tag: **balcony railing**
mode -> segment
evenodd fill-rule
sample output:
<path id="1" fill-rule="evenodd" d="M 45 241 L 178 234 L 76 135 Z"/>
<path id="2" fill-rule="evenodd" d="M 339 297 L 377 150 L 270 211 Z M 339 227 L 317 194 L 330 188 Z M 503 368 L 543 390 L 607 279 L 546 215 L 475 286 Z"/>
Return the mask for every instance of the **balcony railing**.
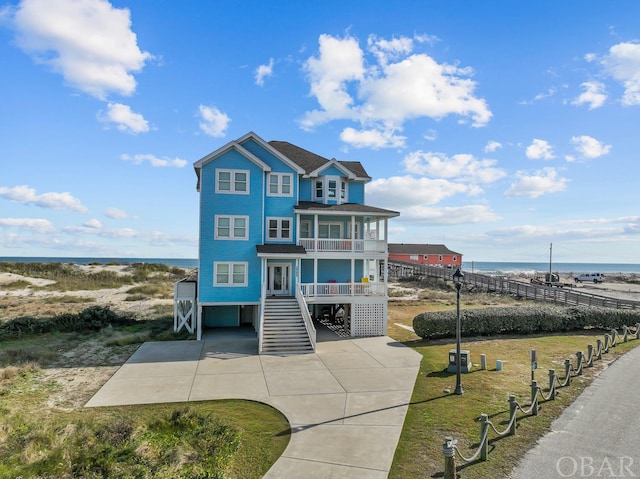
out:
<path id="1" fill-rule="evenodd" d="M 298 239 L 298 245 L 303 246 L 307 252 L 345 252 L 368 253 L 385 253 L 387 245 L 385 240 L 362 240 L 340 239 Z"/>
<path id="2" fill-rule="evenodd" d="M 336 296 L 385 296 L 385 285 L 382 283 L 300 283 L 302 294 L 306 298 Z"/>

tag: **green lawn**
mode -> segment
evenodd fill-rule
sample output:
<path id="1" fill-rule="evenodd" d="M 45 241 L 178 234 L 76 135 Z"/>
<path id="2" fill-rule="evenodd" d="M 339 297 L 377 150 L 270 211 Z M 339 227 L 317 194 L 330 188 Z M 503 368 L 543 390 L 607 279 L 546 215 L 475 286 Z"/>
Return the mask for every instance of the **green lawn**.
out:
<path id="1" fill-rule="evenodd" d="M 424 356 L 390 475 L 391 479 L 426 477 L 442 477 L 444 465 L 442 446 L 446 435 L 458 439 L 458 446 L 466 457 L 472 456 L 478 447 L 480 438 L 480 426 L 476 419 L 485 412 L 499 431 L 505 430 L 509 417 L 508 396 L 513 393 L 522 406 L 530 405 L 530 388 L 531 376 L 530 349 L 537 349 L 539 360 L 535 378 L 546 393 L 549 385 L 548 370 L 555 369 L 560 378 L 564 378 L 564 359 L 570 359 L 576 364 L 575 352 L 579 350 L 586 352 L 588 344 L 593 344 L 602 334 L 576 334 L 513 338 L 482 339 L 471 341 L 463 339 L 462 348 L 470 350 L 472 363 L 479 364 L 481 353 L 487 356 L 487 370 L 481 371 L 477 365 L 470 373 L 462 375 L 463 395 L 459 396 L 449 393 L 455 389 L 455 374 L 447 373 L 448 351 L 456 346 L 454 342 L 411 340 L 404 342 Z M 573 379 L 571 385 L 560 389 L 556 400 L 542 403 L 537 417 L 519 415 L 517 434 L 499 439 L 491 430 L 488 461 L 464 466 L 460 459 L 456 458 L 460 478 L 494 479 L 505 477 L 537 439 L 548 431 L 551 423 L 579 394 L 606 362 L 640 344 L 636 339 L 614 347 L 582 375 Z M 497 359 L 503 360 L 503 371 L 495 371 Z"/>

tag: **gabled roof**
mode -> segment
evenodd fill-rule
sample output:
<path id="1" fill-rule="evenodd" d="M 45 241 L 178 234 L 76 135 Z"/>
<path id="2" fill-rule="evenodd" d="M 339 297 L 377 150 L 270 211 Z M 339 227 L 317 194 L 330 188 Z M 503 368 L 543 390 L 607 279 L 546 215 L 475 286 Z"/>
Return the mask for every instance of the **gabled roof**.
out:
<path id="1" fill-rule="evenodd" d="M 356 161 L 339 161 L 334 159 L 330 160 L 321 156 L 299 147 L 288 142 L 280 141 L 270 141 L 269 144 L 299 166 L 304 169 L 306 176 L 313 176 L 312 173 L 320 171 L 334 164 L 344 171 L 349 177 L 352 173 L 354 179 L 362 181 L 367 181 L 371 180 L 361 163 Z"/>
<path id="2" fill-rule="evenodd" d="M 197 191 L 200 191 L 200 171 L 203 166 L 221 156 L 231 150 L 235 150 L 251 161 L 264 171 L 271 171 L 271 167 L 243 147 L 235 141 L 232 141 L 197 161 L 193 165 L 198 179 L 197 184 Z"/>
<path id="3" fill-rule="evenodd" d="M 287 165 L 299 174 L 304 174 L 305 170 L 300 166 L 294 162 L 256 134 L 252 131 L 248 132 L 248 133 L 236 140 L 237 143 L 242 144 L 249 140 L 254 140 L 261 146 Z"/>
<path id="4" fill-rule="evenodd" d="M 349 169 L 333 158 L 323 165 L 317 168 L 311 172 L 307 173 L 307 177 L 317 177 L 321 173 L 334 166 L 339 170 L 343 172 L 349 179 L 355 179 L 355 174 Z"/>
<path id="5" fill-rule="evenodd" d="M 298 205 L 294 206 L 296 211 L 319 212 L 323 214 L 346 215 L 356 214 L 360 215 L 365 214 L 371 214 L 377 216 L 395 217 L 400 215 L 400 213 L 395 211 L 354 203 L 332 204 L 328 204 L 306 201 L 300 201 Z"/>
<path id="6" fill-rule="evenodd" d="M 450 254 L 455 255 L 459 255 L 461 254 L 450 250 L 443 244 L 398 244 L 388 243 L 388 250 L 389 254 L 408 254 L 431 255 L 437 254 L 438 255 Z"/>

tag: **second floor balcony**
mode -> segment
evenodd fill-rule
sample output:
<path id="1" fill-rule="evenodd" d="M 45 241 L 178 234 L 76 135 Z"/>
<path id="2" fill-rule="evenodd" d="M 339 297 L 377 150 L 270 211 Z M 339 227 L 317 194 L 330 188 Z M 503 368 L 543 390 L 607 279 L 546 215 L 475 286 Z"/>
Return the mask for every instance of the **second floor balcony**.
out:
<path id="1" fill-rule="evenodd" d="M 327 239 L 300 238 L 297 243 L 300 246 L 304 247 L 308 253 L 319 252 L 347 252 L 360 253 L 386 253 L 388 243 L 384 240 L 375 240 Z"/>

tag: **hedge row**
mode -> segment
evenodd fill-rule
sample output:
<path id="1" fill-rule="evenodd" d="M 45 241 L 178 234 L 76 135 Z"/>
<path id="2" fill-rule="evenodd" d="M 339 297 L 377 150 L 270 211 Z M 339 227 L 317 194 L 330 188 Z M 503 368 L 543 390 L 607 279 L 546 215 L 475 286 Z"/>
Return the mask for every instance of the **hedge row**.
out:
<path id="1" fill-rule="evenodd" d="M 128 315 L 121 315 L 104 306 L 92 306 L 76 314 L 66 313 L 49 318 L 19 317 L 0 324 L 0 339 L 18 338 L 23 335 L 40 334 L 55 332 L 70 332 L 97 331 L 107 326 L 126 325 L 135 323 L 135 319 Z"/>
<path id="2" fill-rule="evenodd" d="M 520 335 L 581 330 L 587 328 L 596 328 L 608 330 L 613 328 L 621 329 L 623 325 L 633 326 L 640 321 L 640 310 L 620 310 L 592 307 L 566 307 L 543 305 L 529 307 L 497 307 L 478 309 L 466 309 L 461 312 L 461 336 L 480 336 L 506 334 L 516 334 Z M 414 318 L 413 327 L 417 335 L 425 339 L 433 339 L 455 337 L 456 331 L 456 311 L 423 312 Z"/>

